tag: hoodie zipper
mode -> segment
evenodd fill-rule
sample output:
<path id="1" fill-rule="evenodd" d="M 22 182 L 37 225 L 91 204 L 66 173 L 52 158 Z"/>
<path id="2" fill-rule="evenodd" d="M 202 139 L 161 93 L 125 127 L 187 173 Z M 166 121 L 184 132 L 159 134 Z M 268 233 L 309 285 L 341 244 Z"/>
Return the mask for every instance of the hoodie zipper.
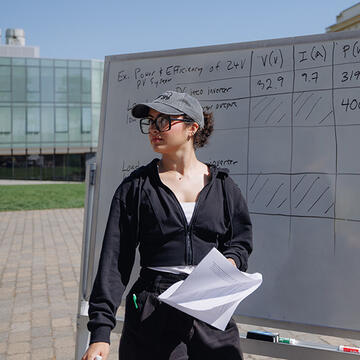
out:
<path id="1" fill-rule="evenodd" d="M 203 191 L 210 183 L 207 183 L 200 192 L 198 196 L 198 200 L 195 203 L 195 205 L 193 213 L 189 224 L 188 223 L 185 214 L 181 205 L 179 201 L 171 189 L 169 188 L 164 184 L 167 188 L 175 200 L 182 216 L 183 221 L 185 230 L 185 234 L 186 254 L 186 265 L 193 265 L 193 256 L 191 240 L 190 235 L 193 222 L 197 214 L 197 213 L 201 199 L 201 194 Z"/>
<path id="2" fill-rule="evenodd" d="M 193 265 L 193 256 L 191 240 L 190 236 L 191 230 L 192 225 L 197 214 L 198 209 L 202 194 L 207 187 L 212 183 L 213 179 L 216 175 L 213 168 L 211 180 L 203 187 L 198 195 L 198 198 L 195 204 L 194 210 L 191 218 L 189 224 L 188 223 L 185 214 L 181 205 L 179 201 L 172 190 L 165 184 L 161 180 L 158 172 L 157 165 L 155 170 L 157 174 L 159 182 L 166 188 L 168 192 L 174 199 L 181 214 L 184 226 L 185 232 L 186 256 L 186 265 Z"/>

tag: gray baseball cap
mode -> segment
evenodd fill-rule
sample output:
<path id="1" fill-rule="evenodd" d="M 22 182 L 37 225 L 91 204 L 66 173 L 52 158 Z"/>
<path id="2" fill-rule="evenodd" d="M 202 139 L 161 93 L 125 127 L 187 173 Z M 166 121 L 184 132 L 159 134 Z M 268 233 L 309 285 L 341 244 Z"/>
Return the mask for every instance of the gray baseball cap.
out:
<path id="1" fill-rule="evenodd" d="M 178 115 L 185 114 L 197 123 L 198 123 L 201 129 L 204 125 L 203 109 L 199 101 L 194 97 L 186 93 L 181 93 L 173 91 L 166 91 L 151 102 L 149 103 L 143 103 L 137 104 L 133 107 L 131 111 L 133 117 L 138 118 L 142 118 L 147 116 L 149 112 L 149 108 L 153 109 L 161 113 L 169 115 Z"/>

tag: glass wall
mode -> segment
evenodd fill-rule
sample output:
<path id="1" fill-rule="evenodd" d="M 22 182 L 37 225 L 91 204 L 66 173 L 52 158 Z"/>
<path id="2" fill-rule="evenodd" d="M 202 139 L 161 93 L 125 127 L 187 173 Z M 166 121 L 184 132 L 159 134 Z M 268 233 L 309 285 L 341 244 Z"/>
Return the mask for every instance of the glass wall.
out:
<path id="1" fill-rule="evenodd" d="M 90 60 L 75 60 L 28 58 L 14 58 L 0 57 L 0 150 L 5 156 L 0 156 L 0 178 L 23 178 L 64 179 L 70 176 L 79 177 L 79 171 L 84 165 L 79 158 L 79 154 L 72 154 L 72 148 L 78 153 L 84 148 L 84 154 L 97 147 L 104 61 Z M 35 153 L 39 151 L 39 155 L 9 156 L 15 149 L 21 149 L 25 153 Z M 46 149 L 46 153 L 53 151 L 54 155 L 41 155 L 41 149 Z"/>
<path id="2" fill-rule="evenodd" d="M 94 153 L 86 153 L 82 154 L 61 154 L 39 155 L 27 155 L 5 156 L 0 156 L 0 179 L 17 179 L 40 180 L 54 180 L 77 181 L 84 181 L 86 168 L 86 160 L 96 155 Z"/>
<path id="3" fill-rule="evenodd" d="M 33 148 L 96 147 L 99 124 L 99 118 L 103 70 L 103 61 L 69 60 L 26 58 L 12 58 L 0 57 L 0 148 Z"/>

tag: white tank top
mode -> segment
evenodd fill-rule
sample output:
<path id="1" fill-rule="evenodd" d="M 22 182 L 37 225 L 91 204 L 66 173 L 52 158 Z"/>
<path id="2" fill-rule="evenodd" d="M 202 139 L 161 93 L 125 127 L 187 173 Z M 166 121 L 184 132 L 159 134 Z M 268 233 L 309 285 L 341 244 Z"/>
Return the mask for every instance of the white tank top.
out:
<path id="1" fill-rule="evenodd" d="M 156 267 L 148 267 L 151 269 L 159 271 L 174 273 L 176 274 L 183 273 L 189 274 L 194 270 L 195 266 L 189 265 L 185 265 L 187 266 L 176 266 Z M 188 223 L 190 222 L 194 210 L 195 204 L 195 202 L 180 202 L 181 205 Z"/>

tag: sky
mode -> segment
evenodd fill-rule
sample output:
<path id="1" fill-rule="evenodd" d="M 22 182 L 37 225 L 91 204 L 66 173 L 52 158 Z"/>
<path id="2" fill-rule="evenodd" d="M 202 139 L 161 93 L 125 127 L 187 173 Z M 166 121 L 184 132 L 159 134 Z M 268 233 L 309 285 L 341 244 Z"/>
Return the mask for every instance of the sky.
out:
<path id="1" fill-rule="evenodd" d="M 60 0 L 56 1 L 46 0 L 17 0 L 16 2 L 4 1 L 0 9 L 0 27 L 2 31 L 2 44 L 5 44 L 5 32 L 7 28 L 21 28 L 25 31 L 26 45 L 40 46 L 40 57 L 78 59 L 103 59 L 108 55 L 131 53 L 243 42 L 324 33 L 326 28 L 336 22 L 336 16 L 343 10 L 355 4 L 357 1 L 339 0 L 261 0 L 256 1 L 228 0 L 207 1 L 203 0 L 140 0 L 105 0 L 101 1 L 87 0 Z"/>

